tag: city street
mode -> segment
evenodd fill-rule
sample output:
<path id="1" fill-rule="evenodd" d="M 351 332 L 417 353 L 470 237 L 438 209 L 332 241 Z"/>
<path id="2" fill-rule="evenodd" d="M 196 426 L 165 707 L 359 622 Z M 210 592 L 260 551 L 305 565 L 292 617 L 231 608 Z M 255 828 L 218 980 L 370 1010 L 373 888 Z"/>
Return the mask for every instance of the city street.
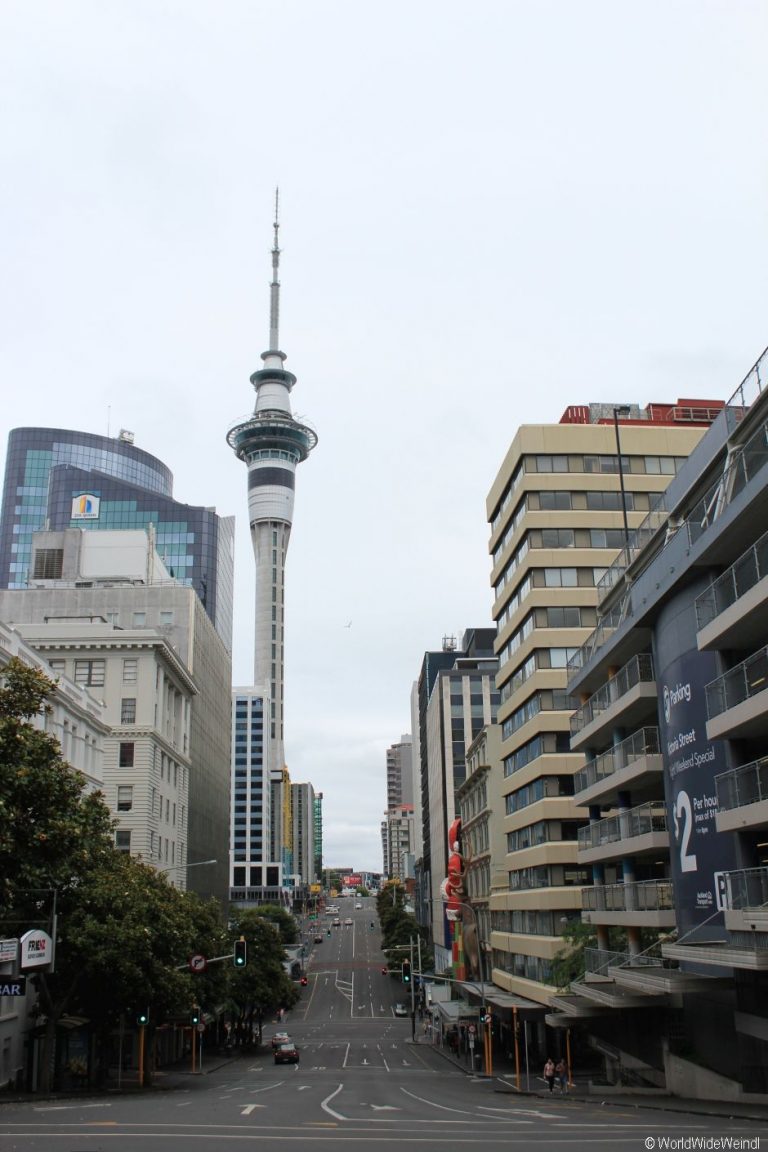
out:
<path id="1" fill-rule="evenodd" d="M 339 1145 L 393 1152 L 401 1147 L 486 1148 L 592 1149 L 597 1144 L 626 1150 L 665 1146 L 646 1143 L 661 1137 L 724 1136 L 753 1138 L 766 1129 L 757 1123 L 641 1110 L 600 1107 L 600 1103 L 513 1095 L 505 1083 L 465 1075 L 426 1042 L 411 1042 L 411 1020 L 394 1016 L 393 1003 L 407 998 L 401 982 L 381 974 L 380 932 L 369 928 L 375 913 L 371 899 L 355 912 L 353 900 L 340 900 L 342 926 L 330 930 L 322 921 L 323 944 L 311 945 L 314 931 L 310 924 L 309 983 L 300 1002 L 285 1022 L 268 1026 L 264 1046 L 256 1056 L 204 1056 L 204 1075 L 159 1075 L 158 1086 L 169 1090 L 73 1099 L 0 1104 L 0 1147 L 6 1152 L 40 1152 L 51 1147 L 76 1152 L 124 1148 L 150 1152 L 191 1146 L 202 1152 L 249 1143 L 267 1150 Z M 300 1064 L 275 1066 L 268 1041 L 277 1028 L 286 1029 L 300 1049 Z"/>

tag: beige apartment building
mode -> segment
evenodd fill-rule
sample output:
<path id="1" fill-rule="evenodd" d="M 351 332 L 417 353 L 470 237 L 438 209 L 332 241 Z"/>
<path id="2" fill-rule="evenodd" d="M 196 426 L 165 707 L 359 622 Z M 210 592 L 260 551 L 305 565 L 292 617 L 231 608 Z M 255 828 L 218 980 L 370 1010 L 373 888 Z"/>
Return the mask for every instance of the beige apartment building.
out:
<path id="1" fill-rule="evenodd" d="M 570 751 L 571 700 L 567 691 L 567 664 L 597 624 L 597 583 L 624 546 L 627 533 L 653 517 L 655 503 L 723 406 L 705 401 L 680 401 L 675 405 L 621 406 L 593 405 L 568 408 L 559 424 L 520 427 L 491 488 L 487 503 L 497 639 L 502 810 L 504 855 L 493 866 L 490 900 L 492 980 L 499 988 L 547 1006 L 558 991 L 551 982 L 552 959 L 561 947 L 563 930 L 569 921 L 581 919 L 582 887 L 592 885 L 591 867 L 579 858 L 578 834 L 589 814 L 574 804 L 574 776 L 584 765 L 583 753 Z"/>

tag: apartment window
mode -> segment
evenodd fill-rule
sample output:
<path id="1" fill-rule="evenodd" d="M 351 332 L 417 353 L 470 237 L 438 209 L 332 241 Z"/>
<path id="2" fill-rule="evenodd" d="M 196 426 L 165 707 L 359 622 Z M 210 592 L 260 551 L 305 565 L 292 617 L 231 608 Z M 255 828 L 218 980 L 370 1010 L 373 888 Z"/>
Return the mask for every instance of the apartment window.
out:
<path id="1" fill-rule="evenodd" d="M 121 742 L 119 746 L 119 757 L 118 761 L 119 767 L 134 767 L 134 756 L 135 746 L 134 742 Z"/>
<path id="2" fill-rule="evenodd" d="M 136 698 L 122 698 L 121 703 L 121 724 L 125 725 L 130 724 L 135 724 L 136 720 Z"/>
<path id="3" fill-rule="evenodd" d="M 117 803 L 117 810 L 121 812 L 126 812 L 132 810 L 133 786 L 118 786 Z"/>
<path id="4" fill-rule="evenodd" d="M 105 661 L 102 659 L 95 659 L 91 660 L 75 660 L 75 681 L 78 685 L 98 687 L 103 686 L 105 682 Z"/>
<path id="5" fill-rule="evenodd" d="M 167 611 L 160 611 L 159 620 L 161 626 L 169 626 L 173 624 L 174 616 L 173 611 Z"/>
<path id="6" fill-rule="evenodd" d="M 577 568 L 543 568 L 545 587 L 577 587 L 578 583 Z"/>
<path id="7" fill-rule="evenodd" d="M 568 457 L 565 455 L 536 455 L 532 458 L 535 463 L 535 471 L 540 473 L 549 472 L 558 472 L 563 473 L 568 472 Z"/>
<path id="8" fill-rule="evenodd" d="M 133 627 L 144 627 L 146 623 L 146 612 L 134 612 L 132 616 L 132 623 Z"/>
<path id="9" fill-rule="evenodd" d="M 117 830 L 115 836 L 115 846 L 118 851 L 125 853 L 130 853 L 131 845 L 131 830 Z"/>
<path id="10" fill-rule="evenodd" d="M 540 510 L 570 510 L 572 506 L 572 502 L 571 493 L 567 491 L 538 491 L 540 492 L 528 494 L 532 509 L 535 504 L 534 497 L 538 499 L 538 506 Z"/>

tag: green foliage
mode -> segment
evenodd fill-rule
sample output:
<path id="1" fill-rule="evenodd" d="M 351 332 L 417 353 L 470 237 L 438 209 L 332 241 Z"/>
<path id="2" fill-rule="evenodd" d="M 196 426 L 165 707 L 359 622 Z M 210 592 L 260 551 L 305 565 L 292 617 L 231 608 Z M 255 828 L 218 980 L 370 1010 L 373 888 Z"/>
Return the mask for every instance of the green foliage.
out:
<path id="1" fill-rule="evenodd" d="M 46 701 L 54 686 L 42 673 L 13 658 L 6 667 L 0 689 L 0 918 L 11 909 L 33 916 L 42 891 L 57 889 L 61 898 L 79 889 L 96 870 L 107 862 L 114 851 L 112 817 L 99 794 L 85 792 L 85 779 L 62 760 L 58 742 L 30 722 L 47 709 Z"/>
<path id="2" fill-rule="evenodd" d="M 276 1012 L 278 1008 L 291 1008 L 299 998 L 299 990 L 284 971 L 285 949 L 278 929 L 276 917 L 262 915 L 263 906 L 236 913 L 230 924 L 232 948 L 236 937 L 244 936 L 247 942 L 248 963 L 244 969 L 230 971 L 230 997 L 236 1008 L 240 1022 L 260 1022 L 264 1016 Z"/>
<path id="3" fill-rule="evenodd" d="M 277 905 L 263 904 L 253 910 L 256 914 L 272 923 L 277 929 L 283 945 L 287 947 L 297 943 L 299 936 L 297 922 L 291 912 Z"/>
<path id="4" fill-rule="evenodd" d="M 553 957 L 550 981 L 560 990 L 568 989 L 570 983 L 584 976 L 585 966 L 585 948 L 596 947 L 597 939 L 595 927 L 578 919 L 571 919 L 565 926 L 562 933 L 563 945 Z"/>
<path id="5" fill-rule="evenodd" d="M 377 907 L 382 933 L 382 947 L 387 957 L 388 967 L 399 972 L 405 953 L 404 949 L 413 939 L 414 945 L 414 959 L 418 953 L 417 939 L 421 938 L 421 955 L 422 971 L 432 970 L 433 962 L 432 953 L 429 947 L 427 932 L 418 925 L 413 915 L 405 911 L 405 889 L 396 882 L 391 882 L 382 889 L 377 898 Z"/>

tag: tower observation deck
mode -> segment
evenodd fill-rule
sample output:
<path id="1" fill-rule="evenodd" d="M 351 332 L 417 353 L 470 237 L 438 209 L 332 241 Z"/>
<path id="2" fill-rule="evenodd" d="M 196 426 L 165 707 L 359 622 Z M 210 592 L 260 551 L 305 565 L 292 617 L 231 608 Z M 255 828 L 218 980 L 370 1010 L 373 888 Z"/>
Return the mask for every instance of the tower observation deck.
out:
<path id="1" fill-rule="evenodd" d="M 284 609 L 284 571 L 293 515 L 296 466 L 306 458 L 317 442 L 317 435 L 312 428 L 293 417 L 289 397 L 297 378 L 284 368 L 285 354 L 279 350 L 279 226 L 276 201 L 270 294 L 270 337 L 268 350 L 262 353 L 263 367 L 249 378 L 257 394 L 253 413 L 235 424 L 227 433 L 227 442 L 248 469 L 248 501 L 250 530 L 256 564 L 255 615 L 254 684 L 269 685 L 270 701 L 268 753 L 271 780 L 283 767 Z"/>

